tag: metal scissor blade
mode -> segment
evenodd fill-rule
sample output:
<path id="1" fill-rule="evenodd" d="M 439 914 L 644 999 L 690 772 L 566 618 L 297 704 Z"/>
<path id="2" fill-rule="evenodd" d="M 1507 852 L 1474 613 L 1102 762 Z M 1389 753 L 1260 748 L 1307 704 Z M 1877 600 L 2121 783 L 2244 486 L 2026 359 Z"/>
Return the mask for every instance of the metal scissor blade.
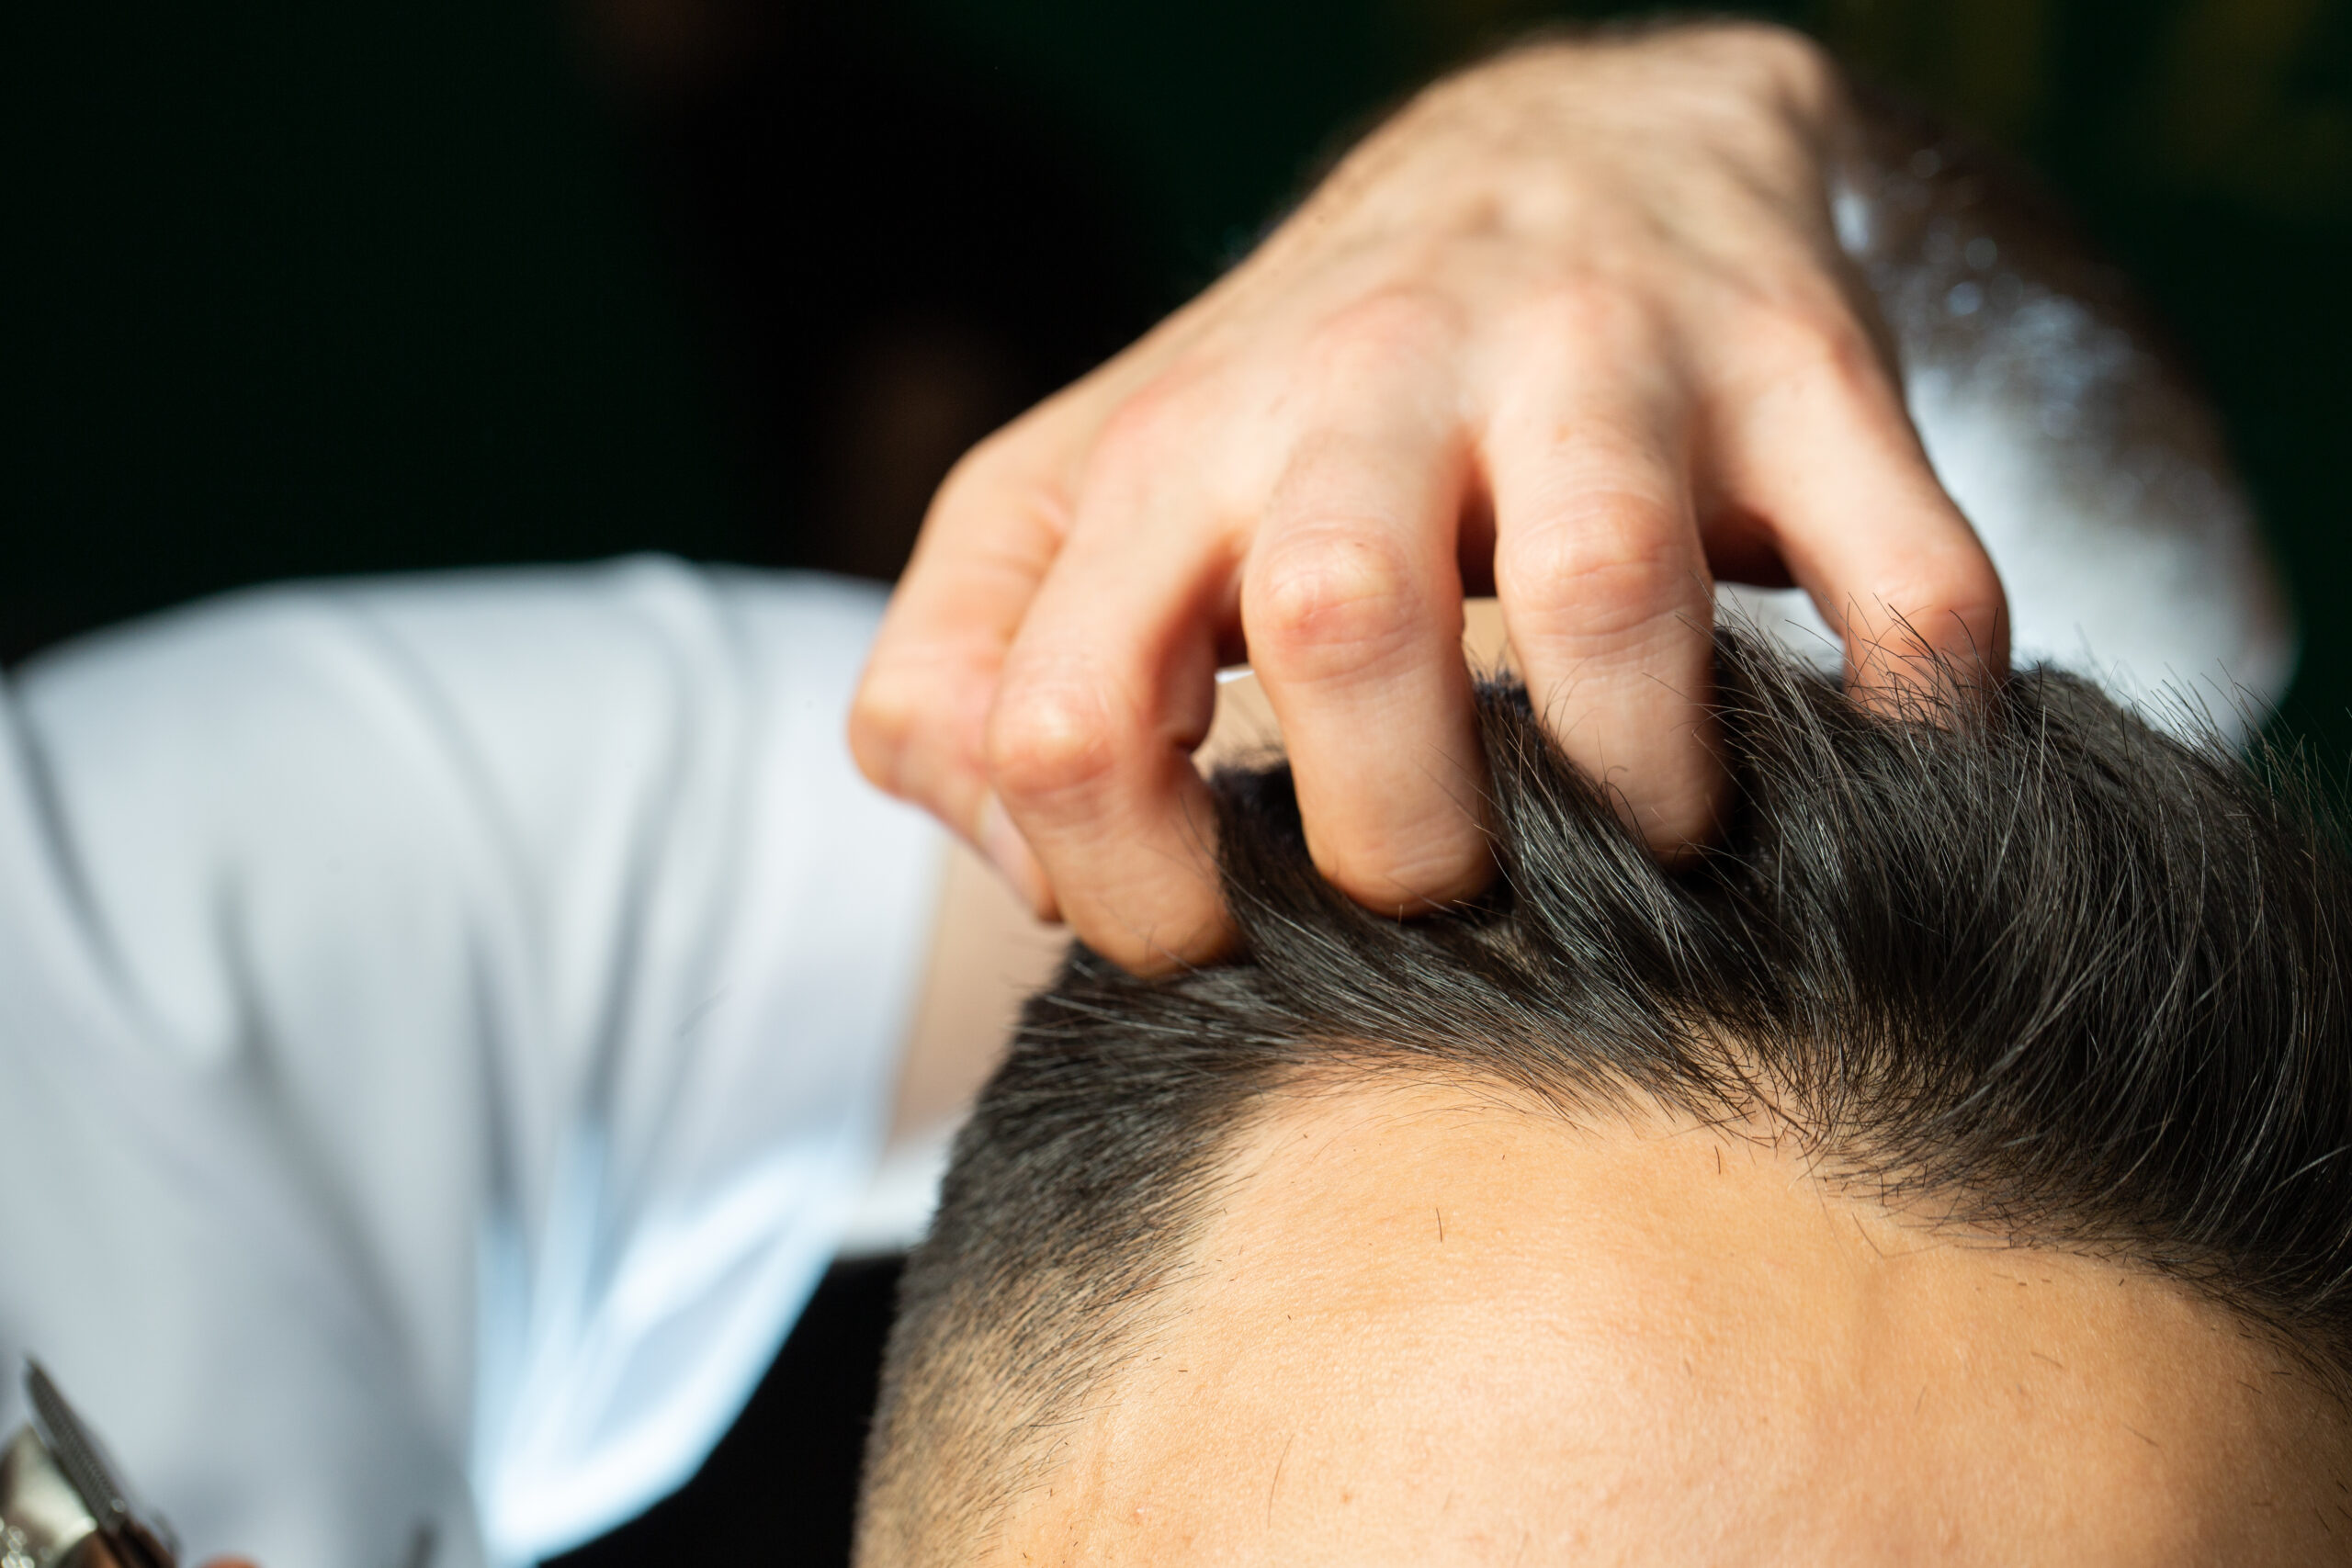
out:
<path id="1" fill-rule="evenodd" d="M 37 1430 L 59 1471 L 82 1499 L 100 1532 L 129 1568 L 170 1568 L 176 1557 L 177 1544 L 163 1521 L 141 1517 L 133 1495 L 102 1443 L 69 1404 L 43 1368 L 28 1356 L 26 1365 L 26 1386 Z"/>
<path id="2" fill-rule="evenodd" d="M 101 1529 L 112 1534 L 131 1514 L 131 1500 L 98 1440 L 73 1409 L 39 1362 L 27 1358 L 26 1384 L 37 1428 L 62 1473 L 79 1494 Z"/>

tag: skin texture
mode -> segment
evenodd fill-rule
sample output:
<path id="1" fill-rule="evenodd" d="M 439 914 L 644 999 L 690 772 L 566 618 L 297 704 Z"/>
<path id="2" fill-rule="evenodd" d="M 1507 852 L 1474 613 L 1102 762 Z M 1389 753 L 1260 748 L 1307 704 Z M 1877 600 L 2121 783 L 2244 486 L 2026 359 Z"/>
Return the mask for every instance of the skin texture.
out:
<path id="1" fill-rule="evenodd" d="M 894 1147 L 925 1144 L 967 1114 L 981 1088 L 1004 1057 L 1023 1000 L 1048 982 L 1067 952 L 1069 932 L 1042 919 L 974 849 L 951 840 L 943 852 L 938 908 L 921 995 L 901 1046 L 891 1135 Z M 1250 761 L 1281 741 L 1281 729 L 1256 673 L 1239 671 L 1216 685 L 1214 722 L 1196 755 L 1204 768 Z M 1489 673 L 1513 667 L 1498 605 L 1490 598 L 1466 602 L 1462 651 L 1469 668 Z"/>
<path id="2" fill-rule="evenodd" d="M 1316 864 L 1366 906 L 1406 914 L 1473 894 L 1489 875 L 1460 638 L 1464 592 L 1497 593 L 1521 667 L 1569 755 L 1616 790 L 1628 821 L 1669 858 L 1711 834 L 1723 787 L 1704 711 L 1713 580 L 1802 584 L 1846 640 L 1850 674 L 1869 690 L 1910 679 L 1918 642 L 1998 671 L 2006 662 L 2004 598 L 1991 563 L 1930 471 L 1903 406 L 1872 307 L 1835 243 L 1826 189 L 1853 122 L 1830 64 L 1795 34 L 1741 25 L 1541 46 L 1436 85 L 1357 149 L 1254 256 L 1122 355 L 974 449 L 942 490 L 876 646 L 852 718 L 852 744 L 869 778 L 932 810 L 995 861 L 1040 915 L 1057 912 L 1098 952 L 1146 972 L 1215 955 L 1231 934 L 1216 896 L 1204 784 L 1189 756 L 1209 727 L 1215 669 L 1247 660 L 1260 675 L 1293 760 Z"/>
<path id="3" fill-rule="evenodd" d="M 1460 1086 L 1360 1085 L 1286 1101 L 1238 1140 L 1232 1184 L 1167 1313 L 1077 1424 L 1047 1483 L 1024 1494 L 981 1561 L 993 1563 L 1459 1564 L 2305 1564 L 2352 1560 L 2352 1450 L 2342 1409 L 2232 1314 L 2144 1270 L 1927 1225 L 1829 1188 L 1759 1127 L 1717 1130 L 1646 1114 L 1578 1126 Z"/>

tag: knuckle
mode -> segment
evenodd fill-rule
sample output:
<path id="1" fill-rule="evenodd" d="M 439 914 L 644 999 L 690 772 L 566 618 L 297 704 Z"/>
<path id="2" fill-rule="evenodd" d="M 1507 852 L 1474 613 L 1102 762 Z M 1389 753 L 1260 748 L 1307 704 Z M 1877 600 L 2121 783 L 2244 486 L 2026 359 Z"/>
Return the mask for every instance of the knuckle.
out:
<path id="1" fill-rule="evenodd" d="M 1758 50 L 1768 61 L 1781 93 L 1807 112 L 1817 112 L 1835 98 L 1841 89 L 1841 72 L 1833 55 L 1820 42 L 1792 28 L 1774 25 L 1758 25 Z"/>
<path id="2" fill-rule="evenodd" d="M 1898 617 L 1921 637 L 1937 646 L 1973 643 L 1980 652 L 1991 652 L 2006 617 L 2006 600 L 1998 578 L 1980 555 L 1952 551 L 1921 560 L 1911 573 L 1880 586 L 1878 596 L 1889 614 Z"/>
<path id="3" fill-rule="evenodd" d="M 1874 404 L 1900 405 L 1894 378 L 1862 321 L 1839 301 L 1767 301 L 1747 325 L 1751 351 L 1730 381 L 1753 392 L 1804 390 L 1811 395 L 1827 395 L 1850 408 Z"/>
<path id="4" fill-rule="evenodd" d="M 1836 92 L 1840 76 L 1833 56 L 1822 45 L 1795 28 L 1762 20 L 1742 19 L 1702 25 L 1691 37 L 1694 44 L 1750 96 L 1776 107 L 1816 113 Z"/>
<path id="5" fill-rule="evenodd" d="M 977 675 L 968 663 L 944 662 L 935 650 L 879 647 L 853 699 L 846 732 L 853 758 L 865 778 L 888 794 L 915 802 L 953 820 L 963 817 L 979 783 L 982 727 L 992 680 Z"/>
<path id="6" fill-rule="evenodd" d="M 1105 418 L 1094 442 L 1098 457 L 1112 464 L 1162 462 L 1184 453 L 1198 443 L 1205 424 L 1204 401 L 1193 375 L 1171 369 L 1129 393 Z"/>
<path id="7" fill-rule="evenodd" d="M 1803 104 L 1815 103 L 1834 86 L 1838 73 L 1830 53 L 1816 41 L 1794 28 L 1767 22 L 1747 22 L 1736 29 L 1736 43 L 1753 62 L 1757 71 L 1779 91 Z"/>
<path id="8" fill-rule="evenodd" d="M 1601 274 L 1579 275 L 1557 278 L 1540 290 L 1524 308 L 1520 341 L 1564 349 L 1594 363 L 1632 366 L 1649 365 L 1661 359 L 1666 330 L 1651 299 L 1625 278 Z"/>
<path id="9" fill-rule="evenodd" d="M 1041 574 L 1069 526 L 1069 500 L 1055 467 L 1043 461 L 1031 445 L 1001 432 L 964 453 L 929 501 L 916 556 L 904 581 L 930 581 L 933 570 L 925 546 L 944 535 L 963 541 L 956 571 L 959 574 L 1002 566 L 1032 578 Z"/>
<path id="10" fill-rule="evenodd" d="M 1687 612 L 1707 593 L 1703 574 L 1691 551 L 1680 514 L 1664 502 L 1621 495 L 1588 497 L 1513 535 L 1498 548 L 1498 575 L 1516 605 L 1558 631 L 1572 626 L 1582 637 L 1611 642 L 1652 626 L 1662 618 Z"/>
<path id="11" fill-rule="evenodd" d="M 1877 346 L 1854 311 L 1831 299 L 1776 303 L 1757 325 L 1764 349 L 1762 359 L 1774 378 L 1825 384 L 1847 395 L 1875 394 L 1892 388 Z"/>
<path id="12" fill-rule="evenodd" d="M 1267 551 L 1245 592 L 1244 616 L 1254 659 L 1280 679 L 1312 680 L 1345 673 L 1379 663 L 1409 642 L 1426 616 L 1425 597 L 1402 550 L 1388 539 L 1329 527 L 1295 534 Z"/>
<path id="13" fill-rule="evenodd" d="M 866 780 L 888 793 L 899 795 L 900 758 L 914 729 L 918 702 L 907 683 L 883 671 L 870 671 L 858 688 L 851 707 L 848 733 L 854 759 Z"/>
<path id="14" fill-rule="evenodd" d="M 1397 370 L 1412 371 L 1442 364 L 1462 333 L 1459 309 L 1430 289 L 1394 285 L 1352 301 L 1326 318 L 1310 335 L 1305 363 L 1327 378 L 1343 383 Z"/>
<path id="15" fill-rule="evenodd" d="M 1101 691 L 1073 681 L 1009 682 L 998 697 L 989 718 L 986 745 L 988 769 L 1000 795 L 1010 802 L 1039 802 L 1096 786 L 1110 777 L 1121 754 L 1120 730 Z"/>
<path id="16" fill-rule="evenodd" d="M 988 498 L 1002 489 L 1016 470 L 1016 453 L 1005 432 L 1000 431 L 983 438 L 958 456 L 935 491 L 930 508 L 933 514 L 961 512 L 989 504 Z"/>

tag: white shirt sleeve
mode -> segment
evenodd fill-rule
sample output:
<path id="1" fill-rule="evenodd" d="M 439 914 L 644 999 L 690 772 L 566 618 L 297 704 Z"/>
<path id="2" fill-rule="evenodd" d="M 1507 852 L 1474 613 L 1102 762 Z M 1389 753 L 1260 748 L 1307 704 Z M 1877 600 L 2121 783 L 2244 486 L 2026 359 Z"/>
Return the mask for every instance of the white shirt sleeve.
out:
<path id="1" fill-rule="evenodd" d="M 842 583 L 634 561 L 603 567 L 266 590 L 116 632 L 41 660 L 17 682 L 0 776 L 0 1081 L 18 1166 L 45 1175 L 0 1188 L 0 1352 L 43 1355 L 200 1551 L 235 1548 L 282 1568 L 375 1568 L 400 1561 L 420 1519 L 441 1536 L 441 1564 L 525 1562 L 579 1541 L 640 1509 L 689 1474 L 747 1397 L 829 1256 L 877 1152 L 934 901 L 939 847 L 927 823 L 863 784 L 842 740 L 847 703 L 881 597 Z"/>

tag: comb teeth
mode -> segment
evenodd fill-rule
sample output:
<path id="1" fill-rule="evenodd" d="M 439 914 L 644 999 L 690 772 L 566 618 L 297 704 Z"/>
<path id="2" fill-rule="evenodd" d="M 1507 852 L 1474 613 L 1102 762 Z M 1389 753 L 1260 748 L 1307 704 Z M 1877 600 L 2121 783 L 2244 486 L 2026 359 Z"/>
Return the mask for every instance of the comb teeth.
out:
<path id="1" fill-rule="evenodd" d="M 41 1434 L 60 1469 L 88 1507 L 101 1530 L 110 1534 L 119 1529 L 130 1515 L 130 1502 L 98 1445 L 40 1364 L 28 1358 L 25 1385 Z"/>

